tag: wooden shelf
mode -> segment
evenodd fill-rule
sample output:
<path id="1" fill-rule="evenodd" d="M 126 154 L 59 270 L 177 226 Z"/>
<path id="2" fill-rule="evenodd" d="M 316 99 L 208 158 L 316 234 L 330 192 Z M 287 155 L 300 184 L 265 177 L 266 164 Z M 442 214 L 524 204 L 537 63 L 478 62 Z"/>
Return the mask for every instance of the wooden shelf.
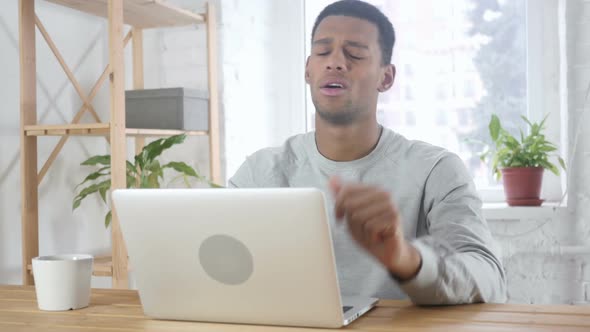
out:
<path id="1" fill-rule="evenodd" d="M 94 123 L 92 124 L 78 124 L 56 125 L 32 125 L 24 126 L 24 129 L 26 136 L 110 136 L 110 123 Z M 208 135 L 208 131 L 189 131 L 177 130 L 155 129 L 143 129 L 127 128 L 125 131 L 128 136 L 143 136 L 147 137 L 164 136 L 171 136 L 184 133 L 190 136 L 203 136 Z"/>
<path id="2" fill-rule="evenodd" d="M 103 257 L 96 257 L 94 258 L 93 269 L 93 275 L 96 276 L 104 276 L 108 277 L 112 276 L 113 272 L 112 263 L 112 257 L 110 256 L 105 256 Z"/>
<path id="3" fill-rule="evenodd" d="M 101 257 L 94 257 L 93 270 L 92 275 L 95 276 L 107 277 L 111 277 L 113 273 L 112 264 L 112 256 L 105 256 Z M 32 275 L 32 264 L 27 264 L 27 269 Z"/>
<path id="4" fill-rule="evenodd" d="M 20 101 L 21 191 L 22 269 L 23 285 L 34 285 L 30 266 L 31 260 L 39 255 L 39 185 L 63 148 L 70 136 L 92 136 L 108 138 L 111 158 L 111 189 L 126 188 L 126 183 L 127 137 L 133 137 L 136 152 L 141 150 L 145 145 L 147 137 L 162 137 L 180 134 L 208 137 L 210 176 L 214 182 L 221 183 L 219 118 L 217 16 L 214 5 L 209 1 L 205 1 L 205 12 L 197 14 L 169 5 L 163 0 L 45 0 L 51 3 L 107 19 L 108 27 L 108 55 L 109 63 L 90 91 L 85 92 L 44 27 L 35 10 L 36 0 L 18 0 L 20 77 L 21 96 Z M 193 25 L 202 23 L 206 31 L 207 53 L 207 76 L 209 96 L 209 118 L 207 131 L 193 131 L 126 128 L 125 115 L 125 45 L 132 39 L 133 90 L 144 89 L 143 29 L 150 28 Z M 39 30 L 83 103 L 69 124 L 43 125 L 38 123 L 36 37 Z M 115 214 L 111 222 L 111 252 L 109 258 L 96 258 L 93 274 L 97 276 L 111 276 L 114 288 L 128 288 L 128 257 L 118 219 Z M 109 120 L 102 121 L 91 104 L 105 80 L 110 84 Z M 61 138 L 39 171 L 37 140 L 38 136 L 52 136 Z M 89 111 L 93 117 L 93 123 L 80 124 L 84 111 Z M 125 24 L 132 28 L 124 36 Z"/>
<path id="5" fill-rule="evenodd" d="M 179 26 L 183 26 L 201 23 L 205 23 L 205 16 L 193 13 L 187 10 L 177 8 L 160 0 L 123 0 L 124 9 L 124 23 L 132 26 L 136 28 L 149 28 Z M 46 1 L 84 12 L 93 15 L 108 18 L 108 0 L 46 0 Z"/>
<path id="6" fill-rule="evenodd" d="M 109 135 L 110 131 L 110 123 L 96 123 L 94 124 L 76 124 L 54 125 L 30 125 L 24 126 L 25 136 L 56 136 L 79 135 L 93 135 L 102 136 Z"/>
<path id="7" fill-rule="evenodd" d="M 143 129 L 127 128 L 125 133 L 129 136 L 143 136 L 148 137 L 148 136 L 152 137 L 159 136 L 171 136 L 180 134 L 184 133 L 189 136 L 204 136 L 208 135 L 208 131 L 192 131 L 176 130 L 154 129 Z"/>

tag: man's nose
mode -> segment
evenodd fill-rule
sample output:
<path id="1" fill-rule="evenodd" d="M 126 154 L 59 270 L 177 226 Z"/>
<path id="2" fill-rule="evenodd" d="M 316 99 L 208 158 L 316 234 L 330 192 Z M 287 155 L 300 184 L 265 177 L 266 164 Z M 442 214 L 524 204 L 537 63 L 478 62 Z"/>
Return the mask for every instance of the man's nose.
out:
<path id="1" fill-rule="evenodd" d="M 332 52 L 329 56 L 326 65 L 326 69 L 330 71 L 332 70 L 341 71 L 345 71 L 346 69 L 346 60 L 344 54 L 341 52 Z"/>

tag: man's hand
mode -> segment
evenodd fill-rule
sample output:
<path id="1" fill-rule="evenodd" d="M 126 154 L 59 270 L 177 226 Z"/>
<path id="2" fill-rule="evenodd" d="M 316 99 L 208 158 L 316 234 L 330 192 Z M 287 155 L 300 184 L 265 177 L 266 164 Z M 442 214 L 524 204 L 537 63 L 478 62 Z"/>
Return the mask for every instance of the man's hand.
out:
<path id="1" fill-rule="evenodd" d="M 330 188 L 335 198 L 335 215 L 338 220 L 345 218 L 352 236 L 358 243 L 373 255 L 400 280 L 408 280 L 414 277 L 419 271 L 421 263 L 421 257 L 418 251 L 409 243 L 405 240 L 402 225 L 397 211 L 392 201 L 389 193 L 374 187 L 361 184 L 343 184 L 338 178 L 334 177 L 330 179 Z"/>

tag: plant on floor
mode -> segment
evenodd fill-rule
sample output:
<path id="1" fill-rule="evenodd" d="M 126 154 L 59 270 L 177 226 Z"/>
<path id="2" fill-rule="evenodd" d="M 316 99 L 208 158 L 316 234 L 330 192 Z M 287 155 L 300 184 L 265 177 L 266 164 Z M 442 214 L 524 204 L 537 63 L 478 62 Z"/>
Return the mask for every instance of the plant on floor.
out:
<path id="1" fill-rule="evenodd" d="M 190 178 L 194 179 L 200 183 L 204 183 L 212 187 L 221 187 L 202 176 L 190 166 L 183 162 L 174 161 L 161 165 L 157 158 L 166 150 L 175 145 L 183 142 L 186 138 L 185 134 L 178 135 L 156 140 L 145 146 L 134 158 L 134 162 L 126 161 L 126 168 L 127 188 L 160 188 L 161 184 L 160 182 L 164 177 L 164 169 L 170 169 L 179 173 L 175 179 L 182 178 L 187 187 L 191 187 Z M 111 155 L 98 155 L 89 158 L 80 164 L 84 166 L 89 166 L 100 167 L 99 169 L 89 174 L 81 183 L 76 186 L 76 190 L 86 183 L 92 183 L 80 190 L 73 200 L 73 210 L 79 207 L 83 199 L 94 193 L 99 193 L 103 201 L 107 204 L 107 192 L 111 187 L 110 169 L 111 165 Z M 110 209 L 105 216 L 105 227 L 109 227 L 112 217 Z"/>

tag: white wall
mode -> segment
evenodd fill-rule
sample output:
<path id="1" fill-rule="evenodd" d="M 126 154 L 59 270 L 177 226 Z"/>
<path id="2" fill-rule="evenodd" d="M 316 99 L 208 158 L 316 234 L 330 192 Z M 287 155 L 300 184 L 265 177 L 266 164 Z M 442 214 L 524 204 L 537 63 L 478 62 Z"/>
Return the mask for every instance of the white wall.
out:
<path id="1" fill-rule="evenodd" d="M 263 147 L 279 145 L 289 136 L 305 131 L 305 116 L 304 109 L 305 93 L 304 70 L 304 38 L 303 13 L 303 2 L 299 0 L 278 1 L 262 0 L 250 1 L 223 1 L 222 26 L 224 55 L 223 60 L 224 100 L 226 134 L 227 174 L 231 176 L 248 155 Z"/>
<path id="2" fill-rule="evenodd" d="M 279 144 L 286 137 L 304 130 L 303 106 L 303 50 L 296 45 L 304 40 L 302 23 L 299 19 L 302 8 L 299 0 L 279 1 L 264 0 L 242 1 L 221 0 L 220 9 L 220 33 L 222 93 L 222 109 L 225 120 L 225 143 L 227 175 L 231 175 L 247 155 L 262 147 Z M 524 213 L 527 217 L 508 220 L 490 220 L 490 226 L 502 246 L 509 283 L 509 296 L 511 302 L 556 303 L 590 303 L 590 253 L 583 250 L 588 246 L 590 215 L 590 128 L 582 125 L 573 163 L 570 167 L 570 192 L 568 206 L 553 213 L 548 209 Z M 74 185 L 86 174 L 77 164 L 87 157 L 108 151 L 103 138 L 71 138 L 40 188 L 41 254 L 79 250 L 94 253 L 108 250 L 110 239 L 101 222 L 106 209 L 98 199 L 91 199 L 73 214 L 70 209 Z M 18 142 L 18 43 L 17 1 L 0 1 L 0 113 L 0 283 L 20 283 L 20 208 Z M 181 86 L 206 88 L 205 53 L 205 37 L 202 26 L 145 32 L 146 87 Z M 560 62 L 566 71 L 560 86 L 562 106 L 569 109 L 569 154 L 572 150 L 576 124 L 590 124 L 590 106 L 583 100 L 590 78 L 590 0 L 560 0 L 563 42 Z M 38 0 L 38 14 L 52 34 L 83 87 L 88 90 L 108 60 L 105 21 L 81 14 L 75 14 Z M 81 103 L 39 35 L 38 46 L 38 114 L 44 123 L 59 123 L 70 119 Z M 192 138 L 184 147 L 170 152 L 169 159 L 182 159 L 207 171 L 206 139 Z M 105 86 L 97 97 L 94 105 L 103 118 L 107 116 L 108 90 Z M 39 138 L 40 162 L 45 159 L 56 142 L 56 138 Z M 174 0 L 182 7 L 197 11 L 202 11 L 204 1 Z M 109 286 L 108 278 L 96 278 L 94 286 Z"/>

